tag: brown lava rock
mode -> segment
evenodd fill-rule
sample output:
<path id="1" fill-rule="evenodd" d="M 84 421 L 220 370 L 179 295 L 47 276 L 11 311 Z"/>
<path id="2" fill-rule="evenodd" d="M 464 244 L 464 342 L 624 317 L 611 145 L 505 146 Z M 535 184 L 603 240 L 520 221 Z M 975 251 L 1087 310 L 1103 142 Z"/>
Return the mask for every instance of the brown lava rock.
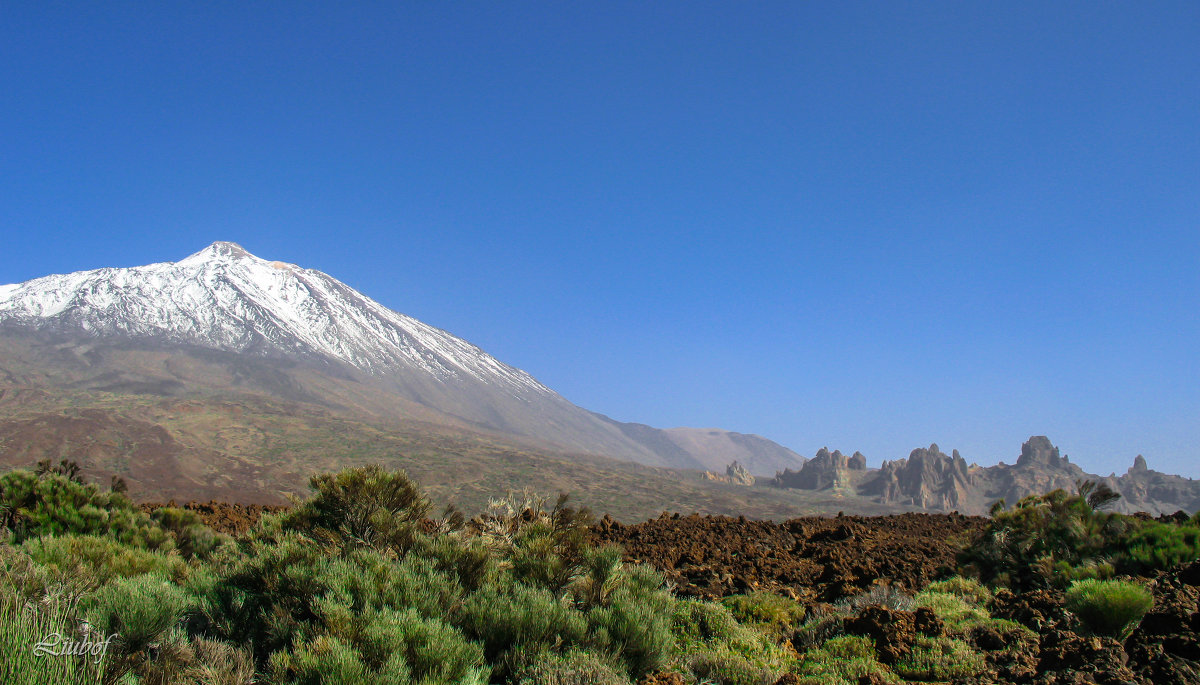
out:
<path id="1" fill-rule="evenodd" d="M 894 610 L 877 605 L 865 607 L 855 616 L 845 620 L 844 626 L 847 633 L 867 636 L 874 640 L 880 663 L 893 664 L 908 655 L 918 633 L 916 616 L 913 612 Z"/>
<path id="2" fill-rule="evenodd" d="M 211 501 L 206 503 L 194 502 L 178 505 L 173 500 L 165 504 L 159 503 L 144 503 L 138 506 L 147 513 L 161 507 L 177 507 L 197 514 L 204 523 L 218 532 L 233 535 L 240 535 L 245 533 L 259 521 L 264 514 L 278 512 L 289 507 L 252 504 L 242 504 Z"/>
<path id="3" fill-rule="evenodd" d="M 1180 685 L 1200 683 L 1200 560 L 1170 572 L 1161 574 L 1150 584 L 1155 596 L 1155 605 L 1143 619 L 1126 644 L 1132 667 L 1142 679 L 1160 685 Z"/>
<path id="4" fill-rule="evenodd" d="M 807 517 L 777 523 L 719 516 L 667 515 L 628 527 L 606 517 L 591 529 L 597 541 L 622 544 L 628 560 L 647 563 L 660 569 L 681 595 L 714 598 L 761 588 L 786 595 L 808 604 L 830 602 L 865 591 L 879 578 L 889 578 L 893 585 L 914 590 L 954 572 L 959 541 L 966 542 L 980 532 L 986 523 L 985 518 L 914 513 L 882 517 Z"/>

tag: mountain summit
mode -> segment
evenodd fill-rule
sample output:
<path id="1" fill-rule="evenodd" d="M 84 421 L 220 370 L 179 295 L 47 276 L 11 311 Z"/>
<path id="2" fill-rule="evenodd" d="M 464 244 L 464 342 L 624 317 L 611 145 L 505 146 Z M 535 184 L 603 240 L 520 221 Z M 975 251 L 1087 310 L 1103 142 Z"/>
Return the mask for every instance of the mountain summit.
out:
<path id="1" fill-rule="evenodd" d="M 100 379 L 124 378 L 124 386 L 178 394 L 213 385 L 209 378 L 181 377 L 193 364 L 161 359 L 162 355 L 220 356 L 236 389 L 262 391 L 304 401 L 408 418 L 419 408 L 421 420 L 442 421 L 529 438 L 563 448 L 654 465 L 702 469 L 720 468 L 737 458 L 754 473 L 765 474 L 800 463 L 798 455 L 764 438 L 721 431 L 661 430 L 639 424 L 620 423 L 576 406 L 520 369 L 507 365 L 462 339 L 386 307 L 320 271 L 255 256 L 234 242 L 217 242 L 181 260 L 129 268 L 107 268 L 39 278 L 21 284 L 0 286 L 0 333 L 42 336 L 44 350 L 78 346 L 72 384 L 107 389 Z"/>
<path id="2" fill-rule="evenodd" d="M 468 378 L 509 389 L 519 394 L 553 394 L 526 373 L 498 361 L 473 345 L 410 317 L 392 311 L 321 272 L 281 262 L 260 259 L 233 242 L 217 242 L 183 260 L 125 269 L 108 268 L 35 279 L 16 286 L 0 286 L 0 321 L 61 330 L 77 329 L 98 336 L 125 336 L 171 343 L 187 343 L 234 352 L 319 358 L 348 364 L 375 376 L 403 369 L 419 369 L 435 378 L 445 380 Z"/>

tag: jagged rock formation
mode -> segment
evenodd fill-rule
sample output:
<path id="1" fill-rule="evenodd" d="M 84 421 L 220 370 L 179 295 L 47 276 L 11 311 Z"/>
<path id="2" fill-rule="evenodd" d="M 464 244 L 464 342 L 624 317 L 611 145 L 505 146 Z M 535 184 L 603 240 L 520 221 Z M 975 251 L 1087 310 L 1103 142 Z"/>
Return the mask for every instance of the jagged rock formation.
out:
<path id="1" fill-rule="evenodd" d="M 861 489 L 862 494 L 877 496 L 880 501 L 892 503 L 911 504 L 924 508 L 950 511 L 969 508 L 972 492 L 972 479 L 966 462 L 955 449 L 950 457 L 941 452 L 935 443 L 927 449 L 914 449 L 907 459 L 885 462 L 874 478 Z"/>
<path id="2" fill-rule="evenodd" d="M 1138 454 L 1131 468 L 1122 476 L 1116 478 L 1110 477 L 1106 480 L 1113 489 L 1121 493 L 1127 510 L 1157 511 L 1161 513 L 1170 513 L 1179 509 L 1189 512 L 1200 511 L 1200 481 L 1151 470 L 1143 456 Z"/>
<path id="3" fill-rule="evenodd" d="M 812 459 L 807 461 L 800 470 L 787 469 L 778 473 L 771 482 L 774 486 L 810 490 L 820 490 L 851 487 L 859 480 L 858 476 L 866 470 L 866 457 L 857 451 L 850 458 L 836 450 L 830 452 L 827 447 L 822 447 Z"/>
<path id="4" fill-rule="evenodd" d="M 785 470 L 769 482 L 772 486 L 810 490 L 820 490 L 835 487 L 851 488 L 853 493 L 881 503 L 974 514 L 984 514 L 995 501 L 1002 499 L 1011 504 L 1025 496 L 1040 494 L 1056 489 L 1076 490 L 1079 483 L 1089 480 L 1105 482 L 1123 497 L 1114 504 L 1115 510 L 1127 512 L 1145 511 L 1155 515 L 1184 510 L 1190 512 L 1200 510 L 1200 481 L 1150 470 L 1144 458 L 1139 455 L 1125 475 L 1104 478 L 1084 471 L 1059 451 L 1046 436 L 1033 436 L 1023 444 L 1016 464 L 985 467 L 970 464 L 955 450 L 947 456 L 934 444 L 927 449 L 914 449 L 907 458 L 885 462 L 880 469 L 865 469 L 865 459 L 858 463 L 858 471 L 850 467 L 854 459 L 823 449 L 799 471 Z"/>
<path id="5" fill-rule="evenodd" d="M 752 486 L 755 482 L 755 477 L 736 460 L 726 468 L 725 474 L 718 474 L 711 471 L 707 471 L 703 472 L 702 477 L 706 480 L 748 486 Z"/>

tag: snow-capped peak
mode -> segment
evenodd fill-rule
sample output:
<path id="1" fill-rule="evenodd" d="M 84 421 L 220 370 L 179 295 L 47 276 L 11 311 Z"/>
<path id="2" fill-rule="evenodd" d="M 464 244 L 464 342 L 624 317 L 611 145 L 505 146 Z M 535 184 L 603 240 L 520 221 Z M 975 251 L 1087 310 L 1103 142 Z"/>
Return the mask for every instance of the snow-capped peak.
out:
<path id="1" fill-rule="evenodd" d="M 469 343 L 405 315 L 393 311 L 323 273 L 256 257 L 234 242 L 216 242 L 182 260 L 130 268 L 109 268 L 44 277 L 13 285 L 0 285 L 0 322 L 42 329 L 75 329 L 93 335 L 117 335 L 269 355 L 316 356 L 347 363 L 372 374 L 419 369 L 443 381 L 473 379 L 521 393 L 553 393 L 524 372 L 504 364 Z"/>
<path id="2" fill-rule="evenodd" d="M 216 261 L 233 261 L 243 259 L 249 259 L 263 261 L 251 254 L 237 243 L 224 241 L 218 241 L 174 264 L 181 266 L 188 266 Z"/>

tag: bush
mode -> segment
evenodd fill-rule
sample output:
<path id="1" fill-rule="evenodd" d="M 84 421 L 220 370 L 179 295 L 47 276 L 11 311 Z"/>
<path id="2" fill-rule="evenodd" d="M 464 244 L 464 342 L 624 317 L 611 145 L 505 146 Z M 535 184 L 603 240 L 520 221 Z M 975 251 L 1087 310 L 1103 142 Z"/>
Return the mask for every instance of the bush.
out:
<path id="1" fill-rule="evenodd" d="M 857 636 L 844 636 L 828 640 L 821 647 L 810 650 L 803 655 L 800 665 L 796 672 L 801 682 L 849 684 L 858 682 L 863 678 L 874 678 L 870 682 L 883 683 L 900 683 L 898 679 L 884 666 L 877 662 L 874 643 L 868 638 Z"/>
<path id="2" fill-rule="evenodd" d="M 993 600 L 993 593 L 976 579 L 955 576 L 948 579 L 929 584 L 923 591 L 949 594 L 959 597 L 969 604 L 979 607 L 986 607 Z"/>
<path id="3" fill-rule="evenodd" d="M 972 622 L 988 619 L 990 615 L 986 610 L 965 601 L 963 597 L 954 594 L 925 590 L 917 595 L 914 599 L 914 607 L 927 607 L 946 623 L 948 629 L 954 631 Z"/>
<path id="4" fill-rule="evenodd" d="M 177 555 L 151 551 L 121 543 L 110 538 L 91 535 L 68 535 L 55 537 L 47 536 L 28 540 L 19 547 L 34 561 L 45 568 L 55 578 L 84 575 L 99 586 L 118 578 L 150 574 L 177 581 L 185 577 L 188 572 L 187 564 Z"/>
<path id="5" fill-rule="evenodd" d="M 751 658 L 725 644 L 720 644 L 693 651 L 685 660 L 687 669 L 702 682 L 714 683 L 718 685 L 769 685 L 777 680 L 785 670 L 782 664 L 772 664 Z"/>
<path id="6" fill-rule="evenodd" d="M 806 608 L 795 601 L 777 594 L 763 591 L 757 591 L 750 593 L 725 597 L 720 602 L 730 609 L 734 617 L 740 622 L 759 626 L 772 636 L 780 639 L 790 637 L 804 620 L 806 615 Z"/>
<path id="7" fill-rule="evenodd" d="M 203 523 L 201 519 L 194 512 L 174 507 L 160 507 L 150 514 L 151 519 L 173 535 L 176 547 L 185 558 L 195 558 L 208 559 L 219 546 L 230 542 L 230 538 L 217 532 Z"/>
<path id="8" fill-rule="evenodd" d="M 571 650 L 564 653 L 543 652 L 513 679 L 519 685 L 632 685 L 622 668 L 605 655 L 577 650 Z"/>
<path id="9" fill-rule="evenodd" d="M 593 608 L 587 615 L 591 639 L 595 645 L 613 652 L 625 663 L 628 673 L 635 678 L 664 666 L 673 655 L 675 648 L 675 639 L 671 631 L 670 612 L 665 608 L 643 600 L 634 593 L 622 590 L 608 606 Z"/>
<path id="10" fill-rule="evenodd" d="M 334 474 L 320 474 L 310 478 L 310 487 L 315 491 L 314 495 L 280 517 L 278 524 L 284 530 L 296 530 L 329 545 L 341 548 L 366 546 L 403 555 L 420 535 L 419 524 L 431 510 L 431 503 L 416 484 L 403 471 L 389 472 L 375 465 L 345 470 Z"/>
<path id="11" fill-rule="evenodd" d="M 38 536 L 72 534 L 105 536 L 135 546 L 166 551 L 174 546 L 171 536 L 123 495 L 115 492 L 101 492 L 97 486 L 80 482 L 60 473 L 46 472 L 40 476 L 25 470 L 15 470 L 0 476 L 0 511 L 3 526 L 11 530 L 16 543 Z"/>
<path id="12" fill-rule="evenodd" d="M 572 584 L 572 592 L 580 604 L 587 606 L 600 606 L 606 604 L 613 593 L 622 585 L 626 578 L 622 547 L 615 545 L 607 544 L 602 546 L 583 550 L 579 574 Z"/>
<path id="13" fill-rule="evenodd" d="M 1063 565 L 1069 568 L 1109 558 L 1115 550 L 1113 545 L 1138 524 L 1129 517 L 1099 510 L 1095 505 L 1105 503 L 1106 497 L 1096 498 L 1094 484 L 1081 482 L 1078 494 L 1072 495 L 1061 489 L 1042 495 L 1033 495 L 1023 498 L 1007 510 L 1002 500 L 992 507 L 992 520 L 984 534 L 964 552 L 962 561 L 980 573 L 985 580 L 1004 580 L 1017 587 L 1044 587 L 1061 577 L 1055 571 Z"/>
<path id="14" fill-rule="evenodd" d="M 487 513 L 476 520 L 481 538 L 505 564 L 511 568 L 514 576 L 522 582 L 547 588 L 556 594 L 560 593 L 578 576 L 586 572 L 584 554 L 589 548 L 587 527 L 593 517 L 586 508 L 578 509 L 567 506 L 568 496 L 561 493 L 552 508 L 547 508 L 548 500 L 528 492 L 518 494 L 510 493 L 506 498 L 490 500 Z"/>
<path id="15" fill-rule="evenodd" d="M 1153 597 L 1149 590 L 1138 584 L 1116 580 L 1089 580 L 1076 581 L 1067 591 L 1065 604 L 1067 609 L 1079 617 L 1084 626 L 1096 634 L 1124 639 L 1133 631 L 1153 605 Z"/>
<path id="16" fill-rule="evenodd" d="M 195 655 L 195 660 L 190 670 L 190 674 L 197 682 L 206 685 L 245 685 L 252 682 L 255 674 L 254 664 L 249 651 L 220 641 L 201 638 L 192 641 L 190 645 Z"/>
<path id="17" fill-rule="evenodd" d="M 458 625 L 468 637 L 482 642 L 487 662 L 495 664 L 502 662 L 501 671 L 520 670 L 529 665 L 526 660 L 536 657 L 542 651 L 559 651 L 584 644 L 587 633 L 587 624 L 583 615 L 545 589 L 518 585 L 511 588 L 485 587 L 466 599 L 459 614 Z"/>
<path id="18" fill-rule="evenodd" d="M 935 681 L 945 681 L 957 678 L 966 678 L 978 675 L 986 669 L 985 658 L 961 640 L 942 637 L 935 638 L 918 637 L 909 654 L 899 660 L 893 667 L 894 672 L 908 680 Z"/>
<path id="19" fill-rule="evenodd" d="M 384 669 L 389 660 L 399 656 L 415 680 L 425 681 L 464 683 L 485 682 L 489 669 L 484 666 L 482 649 L 476 644 L 467 641 L 461 633 L 441 620 L 421 617 L 413 608 L 399 611 L 389 609 L 378 612 L 363 628 L 360 639 L 364 664 L 375 670 Z"/>
<path id="20" fill-rule="evenodd" d="M 876 655 L 873 641 L 869 638 L 862 636 L 841 636 L 827 641 L 822 647 L 824 651 L 834 658 L 846 660 L 860 658 L 874 660 Z"/>
<path id="21" fill-rule="evenodd" d="M 829 640 L 845 634 L 845 615 L 838 612 L 817 613 L 798 628 L 792 638 L 792 642 L 797 650 L 804 651 L 820 646 Z"/>
<path id="22" fill-rule="evenodd" d="M 879 605 L 894 610 L 911 611 L 914 607 L 912 596 L 903 590 L 886 583 L 878 583 L 873 585 L 866 592 L 841 600 L 836 604 L 836 608 L 844 613 L 849 613 L 867 606 Z"/>
<path id="23" fill-rule="evenodd" d="M 92 626 L 103 635 L 116 633 L 125 653 L 140 652 L 178 623 L 192 602 L 182 589 L 158 577 L 144 575 L 128 578 L 121 578 L 102 588 L 86 599 L 83 607 Z"/>
<path id="24" fill-rule="evenodd" d="M 1065 585 L 1074 580 L 1111 578 L 1118 571 L 1144 574 L 1200 558 L 1200 528 L 1195 520 L 1169 523 L 1152 521 L 1099 510 L 1112 500 L 1113 493 L 1092 483 L 1081 483 L 1079 494 L 1071 495 L 1063 490 L 1023 498 L 1015 506 L 1006 509 L 1002 500 L 992 510 L 993 518 L 986 531 L 962 555 L 961 562 L 988 580 L 1023 589 Z"/>
<path id="25" fill-rule="evenodd" d="M 412 681 L 406 665 L 399 659 L 389 662 L 384 671 L 370 672 L 354 649 L 345 642 L 331 636 L 321 636 L 311 641 L 299 644 L 290 652 L 277 652 L 271 656 L 269 665 L 272 673 L 282 682 L 292 681 L 297 685 L 357 685 L 368 682 L 384 685 L 409 685 Z"/>
<path id="26" fill-rule="evenodd" d="M 411 555 L 398 563 L 371 549 L 356 549 L 341 557 L 331 557 L 305 539 L 292 535 L 273 545 L 259 543 L 229 573 L 207 585 L 204 604 L 218 634 L 236 643 L 252 645 L 258 660 L 265 660 L 273 651 L 290 648 L 293 640 L 328 630 L 352 633 L 372 610 L 414 608 L 423 618 L 446 617 L 461 600 L 464 592 L 455 579 L 437 570 L 432 561 Z"/>
<path id="27" fill-rule="evenodd" d="M 1190 523 L 1184 525 L 1154 522 L 1149 524 L 1132 534 L 1124 546 L 1125 555 L 1137 570 L 1144 571 L 1169 568 L 1176 565 L 1200 559 L 1200 528 Z"/>
<path id="28" fill-rule="evenodd" d="M 682 663 L 695 677 L 726 685 L 772 682 L 792 665 L 793 659 L 762 632 L 756 628 L 738 623 L 729 608 L 720 604 L 691 599 L 677 601 L 674 612 L 674 632 L 678 640 Z"/>

